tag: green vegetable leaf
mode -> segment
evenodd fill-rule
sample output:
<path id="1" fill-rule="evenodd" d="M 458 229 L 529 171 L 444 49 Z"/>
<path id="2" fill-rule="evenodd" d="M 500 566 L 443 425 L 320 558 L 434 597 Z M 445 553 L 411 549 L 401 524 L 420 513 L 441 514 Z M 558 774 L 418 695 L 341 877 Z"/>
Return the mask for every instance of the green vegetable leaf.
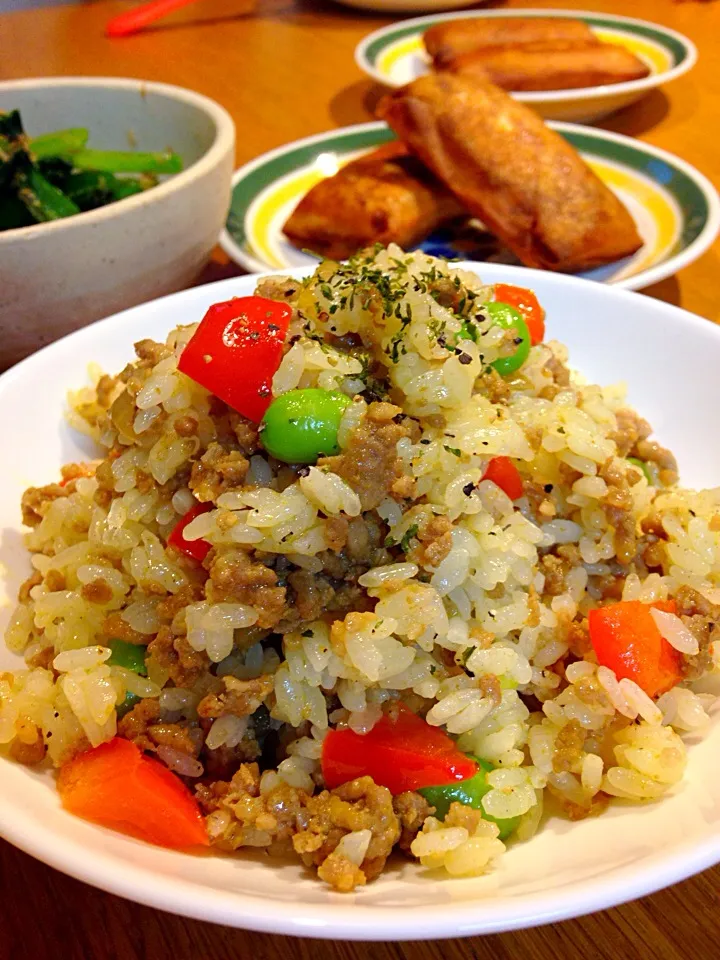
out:
<path id="1" fill-rule="evenodd" d="M 18 109 L 7 112 L 0 111 L 0 136 L 9 140 L 14 140 L 24 135 L 24 130 Z"/>
<path id="2" fill-rule="evenodd" d="M 56 187 L 49 182 L 32 166 L 16 175 L 15 181 L 18 187 L 18 197 L 25 205 L 34 220 L 38 222 L 44 222 L 71 216 L 80 212 L 79 207 Z"/>
<path id="3" fill-rule="evenodd" d="M 31 138 L 29 142 L 30 149 L 37 160 L 60 156 L 73 153 L 85 147 L 89 135 L 87 129 L 79 128 L 72 128 L 44 134 Z"/>
<path id="4" fill-rule="evenodd" d="M 400 549 L 406 554 L 410 547 L 410 541 L 418 534 L 419 524 L 412 524 L 407 530 L 399 542 Z"/>
<path id="5" fill-rule="evenodd" d="M 646 462 L 636 457 L 627 457 L 628 462 L 637 468 L 640 469 L 650 485 L 654 484 L 651 474 Z"/>
<path id="6" fill-rule="evenodd" d="M 73 165 L 76 169 L 101 171 L 113 173 L 139 173 L 170 174 L 180 172 L 183 168 L 183 161 L 178 155 L 168 151 L 163 152 L 117 151 L 106 151 L 90 149 L 83 149 L 73 153 L 71 157 Z"/>

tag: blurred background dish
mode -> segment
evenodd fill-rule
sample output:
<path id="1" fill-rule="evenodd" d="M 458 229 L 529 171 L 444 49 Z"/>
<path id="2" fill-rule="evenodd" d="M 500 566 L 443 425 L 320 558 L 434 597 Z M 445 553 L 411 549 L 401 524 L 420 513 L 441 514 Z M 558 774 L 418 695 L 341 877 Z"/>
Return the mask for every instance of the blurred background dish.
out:
<path id="1" fill-rule="evenodd" d="M 381 13 L 399 13 L 422 12 L 426 13 L 459 9 L 467 7 L 482 5 L 476 0 L 336 0 L 336 2 L 349 7 Z"/>
<path id="2" fill-rule="evenodd" d="M 535 112 L 483 77 L 433 71 L 388 94 L 376 105 L 376 118 L 387 123 L 399 139 L 346 164 L 336 175 L 321 181 L 304 196 L 282 230 L 295 245 L 338 261 L 374 244 L 398 243 L 402 248 L 413 248 L 450 223 L 471 218 L 479 222 L 526 266 L 572 273 L 608 265 L 634 254 L 644 245 L 631 214 L 612 190 L 596 175 L 574 147 Z"/>
<path id="3" fill-rule="evenodd" d="M 516 99 L 534 108 L 545 118 L 586 123 L 594 121 L 637 100 L 648 92 L 687 72 L 697 61 L 697 51 L 693 43 L 681 34 L 659 24 L 616 15 L 565 10 L 502 9 L 433 15 L 395 23 L 369 34 L 356 48 L 355 59 L 361 70 L 384 85 L 398 87 L 429 71 L 432 64 L 423 44 L 423 33 L 433 25 L 454 19 L 477 18 L 532 18 L 543 17 L 572 18 L 586 23 L 601 41 L 622 45 L 646 64 L 650 72 L 646 77 L 617 83 L 562 90 L 534 90 L 512 93 Z"/>
<path id="4" fill-rule="evenodd" d="M 617 193 L 633 217 L 645 244 L 634 256 L 581 274 L 591 279 L 637 290 L 672 274 L 701 255 L 712 244 L 720 226 L 720 200 L 707 178 L 679 158 L 639 141 L 608 131 L 552 122 L 551 126 L 569 140 L 600 178 Z M 319 181 L 334 174 L 343 164 L 395 138 L 385 123 L 377 122 L 343 128 L 291 143 L 265 154 L 239 169 L 234 175 L 231 208 L 220 244 L 233 260 L 249 270 L 258 271 L 310 265 L 316 261 L 313 255 L 294 246 L 283 234 L 283 225 L 301 198 Z M 441 229 L 419 245 L 431 255 L 471 257 L 492 262 L 518 262 L 499 246 L 493 237 L 471 222 Z"/>
<path id="5" fill-rule="evenodd" d="M 194 281 L 210 256 L 227 211 L 234 152 L 234 124 L 228 113 L 216 102 L 186 89 L 136 79 L 94 78 L 50 78 L 0 83 L 0 110 L 19 109 L 29 135 L 70 127 L 89 128 L 92 146 L 102 149 L 174 150 L 183 160 L 184 170 L 147 191 L 86 213 L 0 233 L 0 280 L 4 292 L 0 302 L 0 330 L 4 347 L 2 361 L 3 368 L 59 337 L 109 313 L 177 290 Z"/>

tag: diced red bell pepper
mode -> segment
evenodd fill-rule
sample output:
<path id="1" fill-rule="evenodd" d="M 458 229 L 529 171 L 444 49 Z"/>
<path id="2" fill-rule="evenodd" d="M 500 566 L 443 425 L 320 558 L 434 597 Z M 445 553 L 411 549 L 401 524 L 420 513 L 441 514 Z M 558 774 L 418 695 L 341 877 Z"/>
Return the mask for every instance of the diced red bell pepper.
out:
<path id="1" fill-rule="evenodd" d="M 508 304 L 516 309 L 523 315 L 530 334 L 532 345 L 536 345 L 544 339 L 545 333 L 545 312 L 533 291 L 519 286 L 500 283 L 495 285 L 495 297 L 496 301 Z"/>
<path id="2" fill-rule="evenodd" d="M 517 468 L 510 458 L 505 456 L 498 456 L 491 460 L 482 476 L 482 480 L 489 480 L 502 489 L 511 500 L 515 500 L 523 495 L 523 486 L 521 477 Z"/>
<path id="3" fill-rule="evenodd" d="M 211 306 L 180 356 L 178 367 L 183 373 L 210 391 L 236 411 L 254 422 L 260 422 L 272 398 L 271 389 L 272 379 L 281 362 L 283 345 L 292 313 L 289 304 L 255 296 L 237 298 Z"/>
<path id="4" fill-rule="evenodd" d="M 681 656 L 662 636 L 651 614 L 652 607 L 668 612 L 674 613 L 676 609 L 674 601 L 660 601 L 650 605 L 637 601 L 624 601 L 591 610 L 588 616 L 590 638 L 599 663 L 613 670 L 618 679 L 626 678 L 635 681 L 652 699 L 669 690 L 682 679 Z"/>
<path id="5" fill-rule="evenodd" d="M 362 776 L 370 776 L 376 784 L 385 786 L 394 794 L 423 787 L 446 785 L 474 776 L 478 768 L 474 761 L 459 751 L 453 740 L 444 731 L 430 725 L 401 703 L 394 706 L 393 713 L 384 715 L 367 734 L 361 735 L 349 729 L 329 731 L 323 742 L 321 764 L 326 786 L 330 789 Z"/>
<path id="6" fill-rule="evenodd" d="M 211 544 L 204 539 L 186 540 L 183 534 L 184 529 L 198 516 L 214 508 L 212 503 L 199 503 L 187 512 L 178 522 L 169 535 L 167 542 L 178 550 L 200 562 L 204 560 L 211 548 Z"/>
<path id="7" fill-rule="evenodd" d="M 64 808 L 76 815 L 160 846 L 175 848 L 207 846 L 209 842 L 203 818 L 197 803 L 181 780 L 158 761 L 145 756 L 135 744 L 117 737 L 76 757 L 61 767 L 58 779 L 58 788 Z"/>

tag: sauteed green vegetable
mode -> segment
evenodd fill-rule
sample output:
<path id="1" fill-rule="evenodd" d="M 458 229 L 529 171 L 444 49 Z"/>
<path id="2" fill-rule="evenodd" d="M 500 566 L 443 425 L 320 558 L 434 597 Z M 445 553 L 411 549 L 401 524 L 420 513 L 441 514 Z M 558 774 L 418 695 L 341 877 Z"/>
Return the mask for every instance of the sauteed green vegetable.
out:
<path id="1" fill-rule="evenodd" d="M 31 138 L 25 133 L 19 111 L 14 110 L 6 113 L 0 112 L 0 231 L 16 228 L 67 217 L 115 202 L 156 185 L 160 175 L 177 173 L 182 170 L 182 159 L 172 151 L 152 152 L 101 150 L 88 148 L 89 131 L 80 127 L 47 133 Z"/>

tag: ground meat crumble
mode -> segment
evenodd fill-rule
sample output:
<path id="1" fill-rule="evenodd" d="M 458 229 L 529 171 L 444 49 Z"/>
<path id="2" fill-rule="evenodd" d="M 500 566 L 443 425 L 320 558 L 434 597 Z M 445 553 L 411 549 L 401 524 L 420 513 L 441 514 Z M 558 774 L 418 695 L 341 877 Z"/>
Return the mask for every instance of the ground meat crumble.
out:
<path id="1" fill-rule="evenodd" d="M 431 806 L 420 794 L 413 791 L 407 791 L 397 795 L 393 799 L 393 808 L 400 821 L 401 833 L 397 847 L 409 856 L 412 856 L 410 848 L 411 844 L 421 829 L 425 819 L 433 813 L 435 808 Z"/>
<path id="2" fill-rule="evenodd" d="M 713 667 L 712 645 L 720 641 L 720 606 L 713 604 L 699 592 L 688 586 L 681 586 L 675 596 L 678 616 L 698 641 L 699 651 L 694 655 L 683 655 L 683 673 L 686 681 L 696 680 Z"/>
<path id="3" fill-rule="evenodd" d="M 265 700 L 273 689 L 274 679 L 271 675 L 263 675 L 249 680 L 241 680 L 231 676 L 222 677 L 222 685 L 225 689 L 220 692 L 210 693 L 201 700 L 197 708 L 198 716 L 204 719 L 221 717 L 227 715 L 243 717 L 253 714 Z"/>
<path id="4" fill-rule="evenodd" d="M 224 493 L 242 488 L 249 466 L 249 460 L 238 450 L 229 450 L 219 443 L 211 443 L 201 458 L 193 464 L 189 486 L 197 499 L 202 502 L 213 502 Z"/>
<path id="5" fill-rule="evenodd" d="M 394 422 L 394 418 L 402 412 L 400 408 L 385 402 L 374 402 L 369 405 L 366 417 L 353 432 L 343 453 L 318 460 L 317 467 L 328 469 L 343 478 L 359 496 L 363 512 L 375 508 L 403 477 L 403 463 L 397 456 L 397 442 L 410 433 L 408 427 Z"/>
<path id="6" fill-rule="evenodd" d="M 282 618 L 286 609 L 286 587 L 278 585 L 278 578 L 274 570 L 259 561 L 253 560 L 244 549 L 231 547 L 229 548 L 218 548 L 210 567 L 210 578 L 206 585 L 206 597 L 210 603 L 227 602 L 243 603 L 255 607 L 259 613 L 258 626 L 265 628 L 274 627 Z"/>
<path id="7" fill-rule="evenodd" d="M 235 850 L 243 846 L 262 847 L 275 854 L 295 853 L 308 866 L 316 867 L 319 876 L 335 889 L 346 892 L 373 879 L 381 872 L 392 849 L 404 833 L 408 844 L 422 824 L 427 805 L 418 795 L 406 794 L 394 799 L 387 788 L 377 786 L 368 776 L 351 781 L 332 791 L 324 790 L 315 796 L 281 782 L 264 794 L 260 794 L 260 771 L 256 763 L 242 765 L 230 781 L 196 785 L 196 795 L 207 820 L 208 833 L 213 845 L 226 850 Z M 362 830 L 370 830 L 371 837 L 364 859 L 359 866 L 335 851 L 344 835 Z"/>
<path id="8" fill-rule="evenodd" d="M 608 491 L 602 503 L 602 505 L 609 522 L 614 527 L 614 543 L 617 560 L 624 565 L 630 564 L 637 554 L 636 522 L 633 513 L 633 499 L 630 491 L 631 485 L 626 474 L 615 461 L 610 460 L 600 468 L 599 475 L 607 483 Z"/>
<path id="9" fill-rule="evenodd" d="M 70 492 L 67 488 L 55 483 L 40 487 L 30 487 L 24 492 L 21 499 L 22 521 L 25 526 L 36 527 L 41 521 L 54 500 L 68 496 Z"/>
<path id="10" fill-rule="evenodd" d="M 418 546 L 412 551 L 411 559 L 422 567 L 429 568 L 437 567 L 448 555 L 452 547 L 452 523 L 446 516 L 434 516 L 426 519 L 419 527 L 417 531 Z"/>
<path id="11" fill-rule="evenodd" d="M 205 651 L 195 651 L 184 636 L 174 636 L 169 627 L 162 627 L 158 633 L 148 646 L 147 651 L 148 656 L 160 667 L 167 670 L 169 676 L 175 686 L 187 689 L 192 688 L 209 667 L 209 660 Z"/>

